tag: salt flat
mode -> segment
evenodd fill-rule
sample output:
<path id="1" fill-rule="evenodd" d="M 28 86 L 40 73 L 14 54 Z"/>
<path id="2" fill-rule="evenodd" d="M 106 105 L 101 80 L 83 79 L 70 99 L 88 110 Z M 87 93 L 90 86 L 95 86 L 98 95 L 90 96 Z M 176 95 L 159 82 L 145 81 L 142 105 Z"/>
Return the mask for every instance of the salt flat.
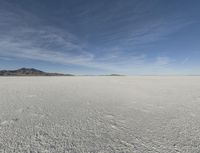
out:
<path id="1" fill-rule="evenodd" d="M 124 153 L 196 153 L 200 152 L 200 77 L 194 76 L 168 76 L 122 77 L 80 77 L 0 77 L 0 152 L 25 152 L 36 153 L 49 152 L 56 153 L 60 152 L 64 153 L 86 153 L 90 152 L 95 153 Z"/>

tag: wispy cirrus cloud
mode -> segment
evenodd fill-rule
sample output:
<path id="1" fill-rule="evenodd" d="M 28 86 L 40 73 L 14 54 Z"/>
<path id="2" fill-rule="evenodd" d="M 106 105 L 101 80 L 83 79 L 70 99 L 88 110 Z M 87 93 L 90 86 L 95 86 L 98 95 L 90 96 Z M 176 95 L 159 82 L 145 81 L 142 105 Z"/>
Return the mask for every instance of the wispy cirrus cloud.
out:
<path id="1" fill-rule="evenodd" d="M 43 21 L 34 15 L 29 13 L 22 10 L 12 8 L 14 7 L 8 3 L 4 2 L 3 4 L 6 5 L 6 8 L 10 8 L 7 10 L 7 9 L 1 9 L 0 14 L 0 20 L 1 18 L 0 26 L 2 30 L 0 30 L 0 55 L 2 56 L 24 58 L 33 59 L 59 63 L 64 64 L 80 64 L 89 61 L 93 59 L 93 55 L 91 53 L 87 52 L 83 49 L 85 46 L 79 42 L 78 38 L 68 31 L 64 31 L 54 27 L 38 24 Z M 8 10 L 13 9 L 15 10 L 13 11 Z M 22 19 L 20 15 L 22 15 Z M 28 20 L 32 20 L 31 22 Z M 29 23 L 33 23 L 32 25 Z"/>
<path id="2" fill-rule="evenodd" d="M 29 11 L 10 2 L 2 0 L 0 8 L 0 56 L 6 58 L 16 58 L 37 60 L 66 65 L 71 64 L 85 67 L 89 67 L 117 72 L 123 72 L 128 73 L 137 69 L 142 69 L 145 67 L 150 67 L 152 68 L 169 66 L 172 61 L 170 57 L 163 57 L 158 54 L 153 56 L 150 61 L 148 55 L 152 53 L 142 51 L 141 46 L 165 39 L 172 33 L 186 26 L 191 23 L 189 20 L 186 21 L 177 17 L 172 17 L 168 16 L 164 19 L 159 17 L 155 12 L 153 14 L 149 14 L 154 8 L 154 4 L 148 5 L 140 1 L 127 1 L 122 3 L 121 1 L 110 2 L 104 1 L 87 2 L 82 5 L 78 5 L 78 2 L 71 10 L 70 5 L 64 5 L 59 7 L 59 10 L 49 11 L 44 19 L 44 15 L 38 14 L 38 11 Z M 49 24 L 53 22 L 55 24 Z"/>
<path id="3" fill-rule="evenodd" d="M 123 55 L 123 51 L 118 49 L 110 48 L 104 49 L 108 52 L 99 57 L 94 53 L 87 51 L 87 44 L 80 42 L 76 36 L 66 30 L 64 31 L 60 29 L 54 27 L 37 25 L 37 27 L 31 26 L 26 26 L 25 22 L 30 22 L 23 19 L 23 20 L 17 15 L 22 14 L 29 20 L 29 17 L 33 19 L 33 16 L 36 23 L 42 21 L 30 13 L 21 12 L 21 10 L 17 10 L 19 14 L 14 14 L 14 12 L 7 12 L 7 10 L 2 10 L 0 14 L 1 19 L 3 20 L 3 24 L 0 24 L 1 27 L 5 27 L 8 26 L 9 30 L 6 34 L 5 32 L 0 30 L 1 35 L 0 38 L 0 55 L 4 57 L 27 58 L 25 59 L 39 60 L 57 63 L 64 64 L 72 64 L 89 67 L 93 67 L 103 69 L 116 70 L 126 65 L 131 64 L 127 62 L 131 60 L 131 63 L 138 63 L 144 60 L 143 55 L 136 55 L 131 57 L 127 61 L 125 55 Z M 14 27 L 21 22 L 20 27 Z"/>
<path id="4" fill-rule="evenodd" d="M 18 33 L 12 34 L 12 36 L 5 37 L 1 40 L 0 45 L 1 48 L 0 53 L 1 55 L 13 57 L 26 58 L 38 60 L 42 60 L 51 62 L 55 62 L 63 64 L 79 64 L 92 60 L 93 56 L 93 55 L 83 50 L 81 45 L 74 44 L 74 43 L 70 41 L 66 41 L 60 36 L 55 34 L 49 33 L 44 31 L 41 33 L 35 30 L 31 29 L 31 35 L 29 30 L 27 35 L 27 28 L 24 33 L 24 31 L 22 31 L 18 32 L 25 38 L 18 38 L 20 37 Z M 36 39 L 34 39 L 34 35 L 38 35 Z M 43 34 L 43 32 L 47 33 L 48 34 Z"/>

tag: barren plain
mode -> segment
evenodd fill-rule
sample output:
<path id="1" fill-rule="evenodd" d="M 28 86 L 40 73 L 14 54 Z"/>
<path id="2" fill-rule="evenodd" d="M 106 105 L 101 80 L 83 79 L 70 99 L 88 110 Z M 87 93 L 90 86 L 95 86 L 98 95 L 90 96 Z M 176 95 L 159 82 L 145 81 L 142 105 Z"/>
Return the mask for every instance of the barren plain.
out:
<path id="1" fill-rule="evenodd" d="M 78 76 L 74 77 L 0 77 L 0 152 L 5 153 L 72 153 L 200 153 L 200 77 L 196 76 L 140 76 L 136 77 L 120 76 L 91 77 L 87 76 Z"/>

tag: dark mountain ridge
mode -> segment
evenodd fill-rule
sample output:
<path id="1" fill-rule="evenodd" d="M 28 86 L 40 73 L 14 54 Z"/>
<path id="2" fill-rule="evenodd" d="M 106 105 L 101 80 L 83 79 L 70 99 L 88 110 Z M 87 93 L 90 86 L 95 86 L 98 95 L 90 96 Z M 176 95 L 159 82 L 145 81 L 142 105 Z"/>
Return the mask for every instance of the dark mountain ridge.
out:
<path id="1" fill-rule="evenodd" d="M 42 71 L 37 69 L 31 68 L 19 68 L 21 69 L 13 70 L 0 70 L 0 76 L 73 76 L 72 74 L 68 74 L 56 73 L 50 73 Z"/>

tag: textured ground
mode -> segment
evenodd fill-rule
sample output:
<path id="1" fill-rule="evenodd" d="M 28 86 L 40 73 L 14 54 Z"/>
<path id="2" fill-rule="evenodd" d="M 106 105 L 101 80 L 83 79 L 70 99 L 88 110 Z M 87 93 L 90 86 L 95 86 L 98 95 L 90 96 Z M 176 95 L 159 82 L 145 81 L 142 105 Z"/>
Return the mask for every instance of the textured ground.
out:
<path id="1" fill-rule="evenodd" d="M 200 77 L 151 77 L 0 77 L 0 152 L 21 152 L 40 153 L 45 152 L 60 153 L 90 153 L 124 153 L 200 153 Z"/>

